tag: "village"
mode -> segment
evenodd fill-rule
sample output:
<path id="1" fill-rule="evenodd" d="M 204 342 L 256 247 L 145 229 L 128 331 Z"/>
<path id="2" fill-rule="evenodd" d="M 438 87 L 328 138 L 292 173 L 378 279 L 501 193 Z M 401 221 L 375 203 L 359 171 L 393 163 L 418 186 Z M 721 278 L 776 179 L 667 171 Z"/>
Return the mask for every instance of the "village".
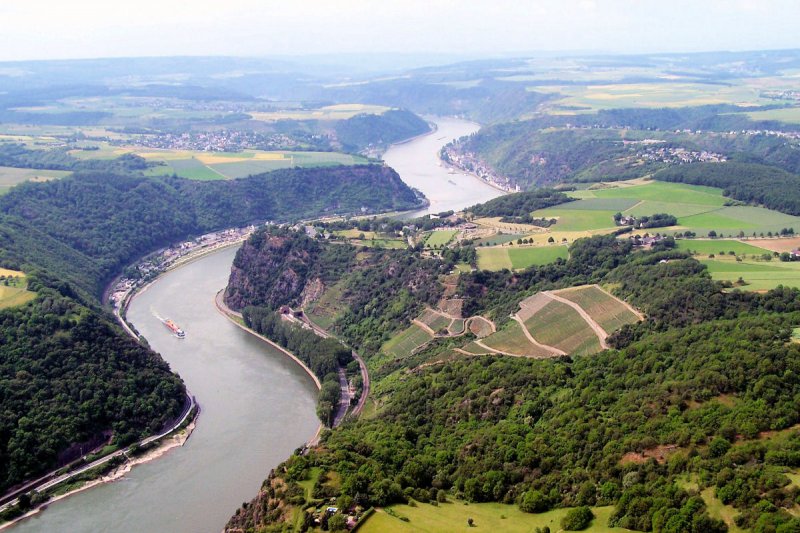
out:
<path id="1" fill-rule="evenodd" d="M 234 228 L 205 234 L 194 239 L 155 252 L 136 265 L 127 268 L 113 286 L 108 299 L 110 304 L 118 311 L 135 290 L 147 284 L 160 274 L 183 263 L 187 260 L 244 241 L 255 231 L 255 226 L 251 225 L 243 228 Z"/>

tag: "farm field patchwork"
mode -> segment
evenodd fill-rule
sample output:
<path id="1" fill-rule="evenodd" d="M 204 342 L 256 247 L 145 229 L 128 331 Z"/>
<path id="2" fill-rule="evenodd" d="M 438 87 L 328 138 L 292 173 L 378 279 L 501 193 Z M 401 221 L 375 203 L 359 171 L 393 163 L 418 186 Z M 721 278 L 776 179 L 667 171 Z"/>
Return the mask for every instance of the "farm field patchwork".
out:
<path id="1" fill-rule="evenodd" d="M 338 104 L 314 109 L 298 109 L 294 110 L 290 109 L 271 112 L 253 112 L 249 113 L 255 120 L 271 122 L 282 120 L 343 120 L 351 118 L 359 114 L 382 114 L 391 108 L 385 106 L 362 104 Z"/>
<path id="2" fill-rule="evenodd" d="M 784 228 L 800 227 L 800 218 L 764 208 L 751 206 L 725 206 L 728 199 L 723 196 L 721 189 L 710 187 L 638 179 L 624 182 L 603 183 L 592 188 L 569 192 L 577 201 L 535 212 L 535 216 L 548 216 L 559 217 L 553 230 L 597 230 L 603 225 L 608 226 L 610 218 L 616 212 L 638 217 L 658 213 L 667 213 L 677 217 L 677 226 L 636 231 L 668 233 L 689 230 L 700 236 L 705 236 L 711 231 L 727 236 L 738 235 L 743 232 L 746 236 L 780 232 Z M 612 212 L 604 209 L 615 205 L 621 208 Z"/>
<path id="3" fill-rule="evenodd" d="M 562 99 L 553 101 L 550 106 L 553 112 L 563 113 L 564 106 L 581 108 L 578 112 L 585 113 L 604 109 L 637 107 L 644 108 L 678 107 L 719 104 L 757 104 L 772 103 L 767 99 L 761 98 L 759 89 L 742 85 L 722 86 L 710 86 L 705 84 L 673 82 L 675 83 L 629 83 L 577 86 L 533 86 L 531 90 L 564 95 Z M 575 109 L 569 113 L 576 114 Z"/>
<path id="4" fill-rule="evenodd" d="M 413 507 L 406 505 L 393 505 L 389 509 L 395 516 L 388 514 L 386 510 L 379 510 L 369 517 L 359 529 L 359 533 L 406 533 L 423 532 L 430 533 L 443 531 L 454 532 L 491 531 L 501 531 L 511 533 L 531 533 L 537 528 L 549 527 L 552 532 L 561 531 L 561 521 L 569 509 L 559 509 L 537 514 L 525 513 L 519 510 L 518 506 L 498 503 L 471 503 L 467 505 L 459 500 L 434 506 L 426 503 L 418 503 Z M 607 524 L 614 507 L 592 507 L 595 518 L 585 531 L 592 533 L 624 532 L 629 530 L 621 528 L 610 528 Z M 467 522 L 467 518 L 473 518 L 474 526 L 470 527 Z M 401 520 L 403 516 L 407 521 Z"/>

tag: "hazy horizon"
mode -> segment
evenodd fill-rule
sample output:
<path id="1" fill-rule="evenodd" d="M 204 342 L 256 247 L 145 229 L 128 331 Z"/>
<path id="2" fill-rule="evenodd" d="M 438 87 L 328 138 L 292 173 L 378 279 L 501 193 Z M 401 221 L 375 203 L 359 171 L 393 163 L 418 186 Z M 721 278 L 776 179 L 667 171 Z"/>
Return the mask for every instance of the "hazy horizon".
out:
<path id="1" fill-rule="evenodd" d="M 513 0 L 482 1 L 410 0 L 377 3 L 364 0 L 342 0 L 338 2 L 302 0 L 292 4 L 246 0 L 228 0 L 223 9 L 209 0 L 169 3 L 147 0 L 110 8 L 97 0 L 80 0 L 70 3 L 34 0 L 24 3 L 0 3 L 0 61 L 189 56 L 284 57 L 375 55 L 419 56 L 434 51 L 431 61 L 553 53 L 629 54 L 788 49 L 800 47 L 794 24 L 800 17 L 800 3 L 788 0 L 711 0 L 703 3 L 683 0 L 668 3 L 640 0 L 546 0 L 522 4 Z"/>

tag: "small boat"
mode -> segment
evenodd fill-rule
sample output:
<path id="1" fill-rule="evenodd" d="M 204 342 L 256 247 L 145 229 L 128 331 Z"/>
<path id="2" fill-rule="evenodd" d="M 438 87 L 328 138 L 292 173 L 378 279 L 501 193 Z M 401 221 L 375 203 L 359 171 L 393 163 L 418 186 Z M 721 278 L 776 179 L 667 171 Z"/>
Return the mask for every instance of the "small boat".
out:
<path id="1" fill-rule="evenodd" d="M 164 321 L 165 326 L 173 332 L 176 337 L 181 339 L 185 337 L 185 332 L 176 324 L 172 320 L 168 319 Z"/>
<path id="2" fill-rule="evenodd" d="M 452 180 L 449 179 L 447 180 L 448 182 L 449 183 L 453 185 L 457 185 L 457 183 Z"/>

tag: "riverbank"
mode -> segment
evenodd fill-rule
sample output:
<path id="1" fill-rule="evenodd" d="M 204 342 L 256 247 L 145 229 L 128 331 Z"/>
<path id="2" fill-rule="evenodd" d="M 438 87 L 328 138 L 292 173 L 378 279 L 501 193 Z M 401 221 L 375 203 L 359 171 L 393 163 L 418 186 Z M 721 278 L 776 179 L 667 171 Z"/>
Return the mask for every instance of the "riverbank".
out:
<path id="1" fill-rule="evenodd" d="M 320 391 L 322 387 L 319 379 L 306 364 L 295 355 L 281 346 L 243 324 L 241 314 L 230 309 L 224 302 L 224 288 L 216 293 L 214 300 L 216 309 L 233 324 L 239 328 L 269 345 L 287 356 L 301 367 L 312 379 L 318 391 Z M 306 442 L 306 446 L 310 447 L 314 446 L 318 443 L 321 433 L 325 426 L 320 422 L 316 432 L 313 437 Z"/>
<path id="2" fill-rule="evenodd" d="M 133 446 L 147 446 L 157 442 L 156 446 L 146 451 L 141 455 L 130 457 L 133 445 L 98 459 L 88 464 L 50 480 L 44 482 L 37 487 L 31 488 L 27 493 L 49 491 L 84 473 L 100 467 L 116 458 L 124 457 L 124 462 L 109 472 L 87 481 L 64 493 L 55 496 L 37 505 L 22 515 L 0 524 L 0 531 L 10 528 L 20 522 L 45 511 L 49 505 L 102 484 L 113 482 L 123 477 L 135 466 L 159 458 L 174 448 L 183 446 L 191 435 L 195 427 L 200 410 L 193 398 L 189 397 L 190 402 L 187 410 L 178 418 L 178 422 L 164 432 L 144 439 Z M 15 500 L 8 504 L 7 508 L 13 507 Z M 187 425 L 187 418 L 193 414 Z"/>

